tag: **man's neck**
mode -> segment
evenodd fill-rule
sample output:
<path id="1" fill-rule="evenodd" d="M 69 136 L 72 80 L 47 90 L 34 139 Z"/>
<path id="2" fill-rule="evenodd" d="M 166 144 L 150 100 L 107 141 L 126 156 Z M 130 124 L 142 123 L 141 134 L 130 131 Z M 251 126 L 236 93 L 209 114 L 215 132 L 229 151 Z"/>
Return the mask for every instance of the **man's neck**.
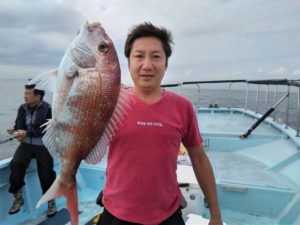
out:
<path id="1" fill-rule="evenodd" d="M 27 104 L 29 108 L 33 108 L 37 106 L 42 102 L 40 101 L 36 102 L 28 104 Z"/>
<path id="2" fill-rule="evenodd" d="M 145 103 L 150 104 L 157 102 L 161 99 L 164 93 L 164 90 L 160 88 L 158 88 L 154 90 L 142 90 L 135 88 L 134 87 L 133 91 L 136 96 Z"/>

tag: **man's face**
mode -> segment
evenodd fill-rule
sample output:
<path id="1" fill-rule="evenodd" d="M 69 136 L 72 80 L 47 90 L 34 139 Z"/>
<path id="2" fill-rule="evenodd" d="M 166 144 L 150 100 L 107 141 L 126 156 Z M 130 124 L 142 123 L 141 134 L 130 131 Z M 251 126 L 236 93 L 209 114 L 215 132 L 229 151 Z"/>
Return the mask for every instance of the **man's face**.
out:
<path id="1" fill-rule="evenodd" d="M 152 91 L 160 87 L 162 79 L 167 68 L 166 57 L 162 44 L 160 40 L 154 37 L 143 37 L 135 40 L 132 46 L 131 52 L 128 60 L 130 73 L 136 89 L 137 88 L 143 91 L 148 91 L 146 92 Z"/>
<path id="2" fill-rule="evenodd" d="M 33 105 L 37 104 L 40 100 L 40 95 L 35 95 L 34 93 L 34 89 L 25 89 L 24 96 L 25 103 L 29 105 Z"/>

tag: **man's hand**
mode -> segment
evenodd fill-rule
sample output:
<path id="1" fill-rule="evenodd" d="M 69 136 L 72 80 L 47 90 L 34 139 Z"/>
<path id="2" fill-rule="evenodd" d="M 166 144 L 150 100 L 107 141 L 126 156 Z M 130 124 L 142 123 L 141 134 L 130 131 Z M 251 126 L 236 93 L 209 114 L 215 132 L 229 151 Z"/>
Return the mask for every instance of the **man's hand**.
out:
<path id="1" fill-rule="evenodd" d="M 8 134 L 12 135 L 14 131 L 14 129 L 12 128 L 7 128 L 6 130 Z"/>
<path id="2" fill-rule="evenodd" d="M 217 218 L 213 218 L 213 216 L 210 220 L 209 224 L 207 225 L 223 225 L 222 219 L 221 216 Z"/>
<path id="3" fill-rule="evenodd" d="M 210 219 L 209 225 L 222 225 L 222 219 L 220 210 L 217 197 L 217 193 L 215 180 L 212 168 L 208 157 L 205 152 L 205 151 L 202 146 L 198 146 L 198 147 L 191 148 L 187 148 L 197 180 L 207 200 L 209 209 L 210 211 L 211 218 Z"/>
<path id="4" fill-rule="evenodd" d="M 20 142 L 25 139 L 26 135 L 26 130 L 19 130 L 16 132 L 16 136 L 15 136 L 18 141 Z"/>

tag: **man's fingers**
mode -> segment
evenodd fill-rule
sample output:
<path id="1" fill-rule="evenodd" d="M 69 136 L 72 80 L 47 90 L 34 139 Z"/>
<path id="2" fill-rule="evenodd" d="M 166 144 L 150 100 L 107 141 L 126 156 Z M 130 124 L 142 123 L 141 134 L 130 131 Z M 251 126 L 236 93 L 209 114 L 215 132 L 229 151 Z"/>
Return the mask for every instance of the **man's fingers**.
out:
<path id="1" fill-rule="evenodd" d="M 23 141 L 25 139 L 26 135 L 26 131 L 24 130 L 17 130 L 19 131 L 15 132 L 15 136 L 18 141 Z"/>
<path id="2" fill-rule="evenodd" d="M 13 132 L 13 128 L 10 128 L 6 129 L 6 130 L 8 134 L 12 134 Z"/>

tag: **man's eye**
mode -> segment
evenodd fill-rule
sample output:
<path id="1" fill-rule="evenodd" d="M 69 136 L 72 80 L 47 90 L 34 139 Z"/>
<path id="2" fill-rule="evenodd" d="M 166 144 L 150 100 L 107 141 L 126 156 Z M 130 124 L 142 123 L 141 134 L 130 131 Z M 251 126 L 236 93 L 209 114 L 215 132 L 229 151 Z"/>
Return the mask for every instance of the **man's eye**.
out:
<path id="1" fill-rule="evenodd" d="M 153 60 L 157 60 L 155 61 L 161 60 L 161 55 L 153 55 L 152 58 L 153 56 Z"/>
<path id="2" fill-rule="evenodd" d="M 142 55 L 140 54 L 133 56 L 136 58 L 142 58 Z"/>

